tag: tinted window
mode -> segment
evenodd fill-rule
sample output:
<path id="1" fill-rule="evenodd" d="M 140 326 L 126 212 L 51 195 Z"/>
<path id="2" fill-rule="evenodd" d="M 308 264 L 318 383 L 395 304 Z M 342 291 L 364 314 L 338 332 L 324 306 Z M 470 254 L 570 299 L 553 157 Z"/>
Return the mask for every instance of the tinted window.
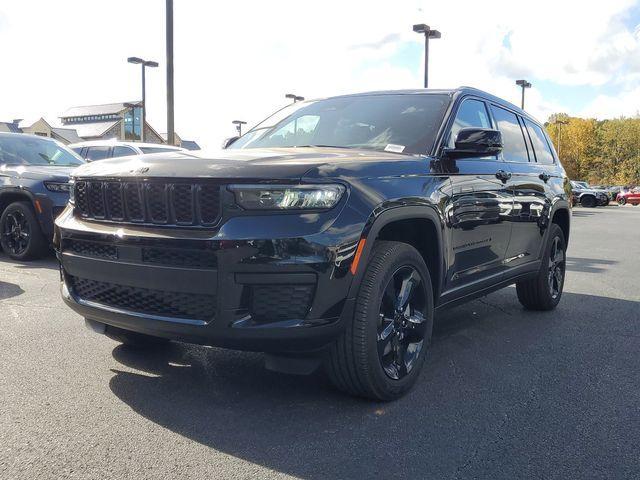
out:
<path id="1" fill-rule="evenodd" d="M 136 155 L 137 153 L 136 151 L 129 147 L 123 146 L 114 146 L 113 148 L 113 152 L 112 157 L 121 157 L 125 156 Z"/>
<path id="2" fill-rule="evenodd" d="M 168 152 L 172 152 L 179 151 L 173 148 L 161 147 L 140 147 L 140 149 L 143 153 L 148 154 L 153 153 Z"/>
<path id="3" fill-rule="evenodd" d="M 440 94 L 382 94 L 380 95 L 360 95 L 339 97 L 309 102 L 302 102 L 294 109 L 288 109 L 250 131 L 229 147 L 233 149 L 242 148 L 328 146 L 410 153 L 423 153 L 431 149 L 437 132 L 449 102 L 448 96 Z M 273 124 L 272 119 L 278 119 L 277 123 Z M 283 118 L 284 113 L 291 113 Z"/>
<path id="4" fill-rule="evenodd" d="M 524 120 L 532 142 L 536 160 L 538 163 L 547 164 L 554 164 L 554 158 L 543 131 L 539 126 L 527 120 Z"/>
<path id="5" fill-rule="evenodd" d="M 456 114 L 456 117 L 452 126 L 449 139 L 448 146 L 452 148 L 455 146 L 455 140 L 460 130 L 464 128 L 474 127 L 483 128 L 491 128 L 491 124 L 489 118 L 486 108 L 485 103 L 481 101 L 471 99 L 463 101 Z"/>
<path id="6" fill-rule="evenodd" d="M 19 165 L 36 165 L 71 166 L 80 165 L 84 162 L 74 153 L 54 140 L 46 140 L 26 135 L 14 134 L 9 135 L 0 135 L 0 164 Z"/>
<path id="7" fill-rule="evenodd" d="M 91 146 L 93 147 L 88 147 L 87 152 L 87 159 L 91 161 L 99 160 L 107 158 L 109 154 L 110 147 L 106 146 Z"/>
<path id="8" fill-rule="evenodd" d="M 73 151 L 79 155 L 82 155 L 82 147 L 76 147 L 72 148 Z"/>
<path id="9" fill-rule="evenodd" d="M 515 114 L 502 108 L 492 105 L 491 107 L 493 115 L 497 123 L 497 127 L 501 131 L 503 140 L 503 151 L 502 153 L 504 160 L 515 162 L 528 162 L 529 160 L 527 149 L 523 132 L 517 117 Z"/>

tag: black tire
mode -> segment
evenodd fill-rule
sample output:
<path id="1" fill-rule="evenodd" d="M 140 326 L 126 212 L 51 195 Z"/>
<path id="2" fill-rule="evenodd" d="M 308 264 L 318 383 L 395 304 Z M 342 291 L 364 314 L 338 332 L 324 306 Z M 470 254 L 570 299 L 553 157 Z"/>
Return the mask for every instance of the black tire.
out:
<path id="1" fill-rule="evenodd" d="M 427 355 L 433 329 L 433 292 L 429 271 L 418 251 L 410 245 L 399 242 L 380 241 L 375 244 L 357 295 L 354 317 L 348 323 L 344 332 L 330 347 L 325 363 L 325 369 L 334 385 L 339 389 L 350 394 L 381 401 L 389 401 L 401 397 L 412 387 L 419 375 Z M 383 314 L 393 306 L 393 314 Z"/>
<path id="2" fill-rule="evenodd" d="M 9 204 L 0 217 L 0 244 L 5 253 L 11 258 L 15 260 L 23 261 L 35 259 L 42 257 L 48 252 L 48 243 L 44 237 L 37 219 L 30 203 L 26 201 L 20 201 Z"/>
<path id="3" fill-rule="evenodd" d="M 626 198 L 624 197 L 622 197 L 618 199 L 618 204 L 621 205 L 625 205 L 626 203 Z"/>
<path id="4" fill-rule="evenodd" d="M 107 325 L 104 333 L 108 337 L 125 345 L 134 348 L 150 348 L 166 344 L 170 341 L 167 339 L 148 335 L 130 331 Z"/>
<path id="5" fill-rule="evenodd" d="M 566 271 L 566 243 L 563 231 L 557 224 L 551 224 L 549 230 L 541 267 L 537 275 L 533 278 L 516 283 L 517 296 L 520 302 L 526 309 L 533 310 L 546 311 L 554 309 L 561 299 Z M 556 248 L 562 253 L 557 253 Z"/>
<path id="6" fill-rule="evenodd" d="M 580 202 L 581 206 L 588 208 L 593 208 L 597 206 L 597 202 L 595 197 L 591 195 L 586 195 L 580 198 Z"/>

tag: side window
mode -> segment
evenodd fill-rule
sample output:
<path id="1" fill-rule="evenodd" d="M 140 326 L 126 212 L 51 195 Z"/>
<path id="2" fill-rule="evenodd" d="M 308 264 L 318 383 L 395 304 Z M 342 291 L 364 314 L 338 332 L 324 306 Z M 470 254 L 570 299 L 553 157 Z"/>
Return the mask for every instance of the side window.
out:
<path id="1" fill-rule="evenodd" d="M 455 141 L 459 131 L 464 128 L 474 127 L 483 128 L 491 128 L 491 124 L 486 107 L 485 103 L 481 101 L 472 99 L 468 99 L 463 101 L 458 110 L 453 124 L 451 128 L 448 144 L 451 148 L 455 147 Z"/>
<path id="2" fill-rule="evenodd" d="M 94 146 L 88 147 L 87 154 L 87 159 L 91 161 L 100 160 L 107 158 L 109 154 L 110 147 L 106 146 Z"/>
<path id="3" fill-rule="evenodd" d="M 83 156 L 82 153 L 83 147 L 75 147 L 71 149 L 76 153 L 81 156 Z"/>
<path id="4" fill-rule="evenodd" d="M 530 161 L 525 141 L 524 133 L 516 115 L 516 114 L 492 104 L 491 109 L 498 128 L 502 134 L 503 142 L 503 150 L 502 154 L 505 161 L 518 162 L 526 163 Z"/>
<path id="5" fill-rule="evenodd" d="M 554 164 L 554 158 L 551 150 L 543 131 L 542 131 L 541 127 L 525 119 L 525 124 L 530 136 L 532 142 L 536 160 L 538 163 L 545 164 Z"/>
<path id="6" fill-rule="evenodd" d="M 126 146 L 114 146 L 113 149 L 112 157 L 121 157 L 135 155 L 138 153 L 131 148 Z"/>

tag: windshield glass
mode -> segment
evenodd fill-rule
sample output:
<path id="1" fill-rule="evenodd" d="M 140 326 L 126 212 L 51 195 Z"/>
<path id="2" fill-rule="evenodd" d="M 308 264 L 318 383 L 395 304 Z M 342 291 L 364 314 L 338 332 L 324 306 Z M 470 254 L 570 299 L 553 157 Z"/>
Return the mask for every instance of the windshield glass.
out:
<path id="1" fill-rule="evenodd" d="M 83 164 L 83 160 L 74 153 L 54 140 L 36 138 L 25 135 L 13 134 L 15 135 L 0 136 L 0 164 L 15 165 L 70 166 L 75 166 Z"/>
<path id="2" fill-rule="evenodd" d="M 349 96 L 296 104 L 294 108 L 282 110 L 257 126 L 235 142 L 229 148 L 253 148 L 327 146 L 346 148 L 358 148 L 399 153 L 427 153 L 432 147 L 450 98 L 443 94 L 383 94 L 375 95 Z"/>

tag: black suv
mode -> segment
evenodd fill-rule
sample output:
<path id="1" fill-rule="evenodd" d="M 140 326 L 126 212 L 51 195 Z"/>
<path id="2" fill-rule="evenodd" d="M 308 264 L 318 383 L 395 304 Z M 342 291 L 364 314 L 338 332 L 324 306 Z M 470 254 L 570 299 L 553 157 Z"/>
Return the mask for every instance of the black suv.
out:
<path id="1" fill-rule="evenodd" d="M 49 138 L 15 133 L 0 133 L 0 245 L 6 254 L 17 260 L 27 260 L 39 257 L 50 251 L 50 245 L 53 234 L 55 216 L 62 212 L 68 202 L 70 189 L 69 178 L 71 171 L 85 162 L 59 142 Z"/>
<path id="2" fill-rule="evenodd" d="M 222 151 L 168 154 L 103 161 L 85 165 L 74 174 L 74 195 L 68 209 L 57 219 L 56 242 L 62 266 L 64 300 L 95 329 L 129 345 L 148 345 L 169 339 L 266 353 L 267 368 L 300 373 L 309 372 L 322 363 L 336 386 L 352 394 L 383 400 L 395 399 L 407 391 L 417 379 L 428 351 L 435 311 L 515 283 L 519 300 L 527 309 L 552 310 L 561 298 L 565 273 L 565 253 L 570 224 L 570 186 L 542 125 L 516 106 L 474 88 L 451 90 L 390 91 L 343 96 L 294 104 L 276 113 Z"/>

